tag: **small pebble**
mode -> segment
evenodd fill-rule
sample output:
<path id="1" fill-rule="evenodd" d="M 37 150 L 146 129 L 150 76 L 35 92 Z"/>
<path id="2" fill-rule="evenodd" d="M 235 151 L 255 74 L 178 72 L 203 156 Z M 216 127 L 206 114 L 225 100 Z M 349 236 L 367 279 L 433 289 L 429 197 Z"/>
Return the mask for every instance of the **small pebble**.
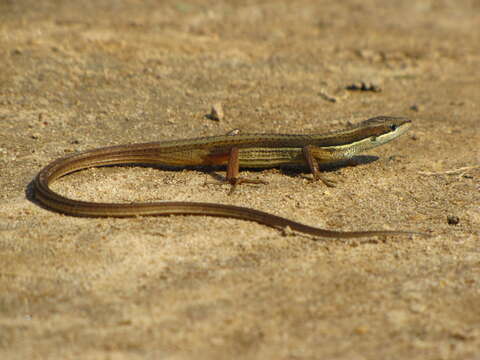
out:
<path id="1" fill-rule="evenodd" d="M 234 129 L 226 133 L 227 136 L 234 136 L 240 134 L 241 130 L 240 132 L 240 129 L 236 128 L 237 129 Z"/>
<path id="2" fill-rule="evenodd" d="M 347 86 L 346 88 L 347 90 L 360 91 L 382 92 L 381 86 L 377 84 L 372 82 L 368 82 L 360 81 L 361 82 L 356 82 Z"/>
<path id="3" fill-rule="evenodd" d="M 417 112 L 419 112 L 423 110 L 423 107 L 417 104 L 415 104 L 411 106 L 410 109 L 411 110 Z"/>
<path id="4" fill-rule="evenodd" d="M 317 94 L 323 99 L 329 102 L 335 103 L 336 101 L 337 103 L 337 98 L 326 93 L 322 91 Z"/>
<path id="5" fill-rule="evenodd" d="M 447 221 L 449 225 L 455 225 L 459 224 L 460 220 L 459 217 L 451 215 L 450 215 L 448 216 L 447 217 Z"/>
<path id="6" fill-rule="evenodd" d="M 222 104 L 220 103 L 216 103 L 212 106 L 211 111 L 208 117 L 213 120 L 218 121 L 222 120 L 224 118 L 224 114 Z"/>

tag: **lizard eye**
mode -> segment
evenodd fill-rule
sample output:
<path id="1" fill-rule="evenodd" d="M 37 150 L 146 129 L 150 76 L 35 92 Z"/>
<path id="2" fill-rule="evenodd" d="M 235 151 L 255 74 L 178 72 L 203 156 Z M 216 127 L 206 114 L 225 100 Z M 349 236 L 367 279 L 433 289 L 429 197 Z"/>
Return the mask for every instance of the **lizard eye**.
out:
<path id="1" fill-rule="evenodd" d="M 393 132 L 394 131 L 398 128 L 397 125 L 393 124 L 391 126 L 390 124 L 390 128 Z"/>

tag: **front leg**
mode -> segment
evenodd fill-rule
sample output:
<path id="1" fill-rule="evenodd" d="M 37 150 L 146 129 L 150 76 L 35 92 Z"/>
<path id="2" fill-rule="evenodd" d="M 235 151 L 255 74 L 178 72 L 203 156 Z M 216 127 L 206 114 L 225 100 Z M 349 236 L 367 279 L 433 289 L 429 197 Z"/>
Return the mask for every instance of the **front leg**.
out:
<path id="1" fill-rule="evenodd" d="M 229 195 L 233 193 L 237 186 L 244 183 L 259 184 L 268 184 L 268 182 L 262 180 L 254 179 L 248 179 L 239 177 L 239 147 L 232 147 L 229 151 L 227 156 L 227 172 L 225 180 L 220 181 L 220 183 L 216 182 L 205 182 L 205 184 L 214 184 L 218 185 L 227 182 L 231 184 L 231 188 L 229 192 Z M 225 154 L 221 154 L 220 156 L 224 162 L 225 160 Z M 216 162 L 213 164 L 221 164 L 220 162 Z"/>
<path id="2" fill-rule="evenodd" d="M 315 181 L 320 180 L 326 185 L 329 187 L 335 187 L 335 182 L 332 180 L 330 180 L 321 175 L 319 167 L 318 162 L 315 158 L 312 153 L 313 146 L 312 145 L 308 145 L 303 147 L 302 151 L 306 161 L 312 174 Z M 326 158 L 328 158 L 329 157 L 327 151 L 326 154 Z M 318 152 L 318 148 L 317 147 L 316 152 Z"/>
<path id="3" fill-rule="evenodd" d="M 229 194 L 233 193 L 237 185 L 244 183 L 261 184 L 268 184 L 268 182 L 262 180 L 252 179 L 248 179 L 239 177 L 239 147 L 233 147 L 230 151 L 227 168 L 227 172 L 226 179 L 232 186 L 231 190 L 230 190 Z"/>

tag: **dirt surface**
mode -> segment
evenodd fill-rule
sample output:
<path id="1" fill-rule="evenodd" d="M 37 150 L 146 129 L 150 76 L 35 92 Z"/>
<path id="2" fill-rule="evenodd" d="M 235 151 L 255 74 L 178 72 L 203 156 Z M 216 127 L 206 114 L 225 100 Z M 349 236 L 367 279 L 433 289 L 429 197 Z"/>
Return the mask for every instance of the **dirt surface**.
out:
<path id="1" fill-rule="evenodd" d="M 189 359 L 480 359 L 480 169 L 480 3 L 476 1 L 228 1 L 72 1 L 0 0 L 0 359 Z M 184 216 L 124 219 L 80 219 L 49 212 L 31 201 L 29 183 L 43 166 L 67 153 L 109 145 L 223 134 L 236 127 L 245 132 L 312 133 L 339 129 L 377 115 L 407 116 L 415 123 L 407 135 L 369 153 L 372 161 L 328 171 L 327 176 L 339 183 L 334 189 L 308 181 L 308 174 L 271 170 L 246 172 L 246 176 L 268 180 L 268 186 L 243 185 L 230 197 L 227 186 L 203 185 L 213 177 L 200 169 L 178 171 L 141 167 L 117 167 L 87 170 L 61 179 L 53 188 L 73 198 L 111 202 L 167 200 L 210 201 L 252 207 L 328 229 L 408 229 L 433 234 L 429 239 L 406 236 L 348 240 L 323 240 L 279 231 L 258 224 L 229 219 Z M 218 122 L 205 116 L 216 102 L 223 105 L 224 117 Z"/>

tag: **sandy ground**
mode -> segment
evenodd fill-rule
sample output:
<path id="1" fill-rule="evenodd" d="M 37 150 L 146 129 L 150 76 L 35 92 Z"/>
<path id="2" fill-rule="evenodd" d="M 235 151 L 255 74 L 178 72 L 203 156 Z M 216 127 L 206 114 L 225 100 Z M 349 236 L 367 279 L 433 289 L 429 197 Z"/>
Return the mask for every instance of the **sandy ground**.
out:
<path id="1" fill-rule="evenodd" d="M 70 1 L 0 0 L 0 359 L 227 359 L 480 359 L 480 169 L 480 3 L 476 1 L 241 1 Z M 376 115 L 408 116 L 415 124 L 407 135 L 368 154 L 373 161 L 329 171 L 327 175 L 339 183 L 335 189 L 309 182 L 307 174 L 268 170 L 246 174 L 269 181 L 268 186 L 244 185 L 229 197 L 227 186 L 203 185 L 213 177 L 199 169 L 175 171 L 141 167 L 91 169 L 66 177 L 53 186 L 72 198 L 118 202 L 164 200 L 211 201 L 252 207 L 329 229 L 407 229 L 432 233 L 432 239 L 406 236 L 343 241 L 288 234 L 258 224 L 228 219 L 181 216 L 162 218 L 109 219 L 80 219 L 49 212 L 30 200 L 29 182 L 43 166 L 66 153 L 109 145 L 223 134 L 236 127 L 245 132 L 310 133 L 339 129 Z M 222 102 L 226 116 L 219 122 L 204 117 L 216 102 Z M 363 84 L 367 91 L 346 90 L 349 86 Z"/>

